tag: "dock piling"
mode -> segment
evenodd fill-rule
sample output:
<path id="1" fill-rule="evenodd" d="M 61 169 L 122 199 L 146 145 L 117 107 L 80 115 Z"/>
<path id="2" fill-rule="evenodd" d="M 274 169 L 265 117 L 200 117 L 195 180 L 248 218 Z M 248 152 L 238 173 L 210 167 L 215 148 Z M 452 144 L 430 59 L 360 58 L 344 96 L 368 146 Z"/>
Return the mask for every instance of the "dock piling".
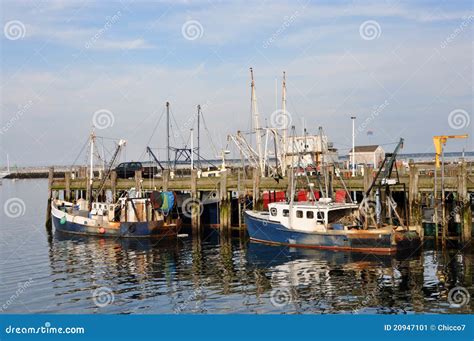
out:
<path id="1" fill-rule="evenodd" d="M 45 225 L 48 231 L 50 232 L 52 228 L 51 215 L 51 204 L 53 193 L 52 187 L 53 183 L 54 175 L 54 167 L 50 167 L 49 169 L 48 178 L 48 198 L 46 212 L 46 221 Z"/>

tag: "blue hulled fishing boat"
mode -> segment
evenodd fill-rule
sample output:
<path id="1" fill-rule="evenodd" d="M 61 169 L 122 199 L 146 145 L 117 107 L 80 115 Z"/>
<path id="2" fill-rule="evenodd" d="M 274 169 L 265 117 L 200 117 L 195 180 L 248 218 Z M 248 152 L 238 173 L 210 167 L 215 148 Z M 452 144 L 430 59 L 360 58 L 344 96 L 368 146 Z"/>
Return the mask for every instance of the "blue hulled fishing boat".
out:
<path id="1" fill-rule="evenodd" d="M 417 233 L 408 231 L 397 231 L 391 227 L 364 229 L 356 223 L 359 209 L 358 205 L 350 203 L 333 203 L 327 200 L 325 202 L 287 203 L 278 202 L 269 204 L 269 211 L 245 211 L 245 220 L 250 238 L 252 241 L 270 244 L 284 245 L 292 247 L 314 248 L 382 253 L 388 253 L 395 252 L 402 242 L 409 245 Z"/>

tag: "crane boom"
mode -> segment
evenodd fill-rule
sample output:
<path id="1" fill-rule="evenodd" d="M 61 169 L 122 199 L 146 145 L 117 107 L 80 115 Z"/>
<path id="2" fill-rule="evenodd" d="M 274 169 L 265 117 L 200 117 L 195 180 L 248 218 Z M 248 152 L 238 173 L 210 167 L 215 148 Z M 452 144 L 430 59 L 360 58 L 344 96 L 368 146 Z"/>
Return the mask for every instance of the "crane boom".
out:
<path id="1" fill-rule="evenodd" d="M 149 146 L 147 146 L 146 151 L 152 156 L 155 161 L 159 166 L 162 169 L 160 170 L 164 170 L 164 168 L 158 159 Z"/>
<path id="2" fill-rule="evenodd" d="M 441 156 L 443 150 L 443 146 L 446 145 L 447 140 L 449 139 L 453 139 L 468 138 L 468 134 L 463 134 L 465 135 L 443 135 L 433 136 L 433 142 L 435 146 L 435 160 L 436 168 L 440 168 L 440 154 Z"/>

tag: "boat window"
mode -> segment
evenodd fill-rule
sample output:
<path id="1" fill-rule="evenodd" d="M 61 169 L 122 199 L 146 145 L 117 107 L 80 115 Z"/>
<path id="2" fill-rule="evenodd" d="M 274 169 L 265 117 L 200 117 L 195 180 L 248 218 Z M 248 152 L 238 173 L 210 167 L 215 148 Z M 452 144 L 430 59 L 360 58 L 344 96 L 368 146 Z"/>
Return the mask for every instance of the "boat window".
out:
<path id="1" fill-rule="evenodd" d="M 287 209 L 283 209 L 283 217 L 288 217 L 289 215 L 289 210 Z"/>
<path id="2" fill-rule="evenodd" d="M 320 220 L 324 220 L 324 213 L 322 212 L 317 212 L 317 219 Z"/>
<path id="3" fill-rule="evenodd" d="M 270 212 L 272 216 L 276 216 L 277 214 L 277 209 L 276 208 L 272 208 L 271 207 Z"/>
<path id="4" fill-rule="evenodd" d="M 312 211 L 307 211 L 306 214 L 306 218 L 309 219 L 313 219 L 314 217 L 314 212 Z"/>
<path id="5" fill-rule="evenodd" d="M 297 210 L 296 213 L 296 217 L 299 218 L 303 218 L 303 211 L 299 210 Z"/>
<path id="6" fill-rule="evenodd" d="M 350 216 L 352 212 L 353 209 L 349 208 L 348 209 L 344 209 L 329 211 L 328 216 L 328 223 L 338 222 L 341 219 L 347 216 Z"/>

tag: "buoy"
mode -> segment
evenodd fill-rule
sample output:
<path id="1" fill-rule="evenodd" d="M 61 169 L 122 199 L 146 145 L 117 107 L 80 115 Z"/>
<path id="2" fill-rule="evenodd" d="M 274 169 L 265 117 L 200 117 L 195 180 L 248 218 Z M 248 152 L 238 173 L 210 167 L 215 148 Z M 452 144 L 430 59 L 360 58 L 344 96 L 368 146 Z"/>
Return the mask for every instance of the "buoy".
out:
<path id="1" fill-rule="evenodd" d="M 67 220 L 66 217 L 67 216 L 63 216 L 60 220 L 60 224 L 65 224 Z"/>
<path id="2" fill-rule="evenodd" d="M 101 234 L 105 233 L 105 229 L 102 227 L 100 228 L 99 229 L 99 233 L 101 233 Z"/>

